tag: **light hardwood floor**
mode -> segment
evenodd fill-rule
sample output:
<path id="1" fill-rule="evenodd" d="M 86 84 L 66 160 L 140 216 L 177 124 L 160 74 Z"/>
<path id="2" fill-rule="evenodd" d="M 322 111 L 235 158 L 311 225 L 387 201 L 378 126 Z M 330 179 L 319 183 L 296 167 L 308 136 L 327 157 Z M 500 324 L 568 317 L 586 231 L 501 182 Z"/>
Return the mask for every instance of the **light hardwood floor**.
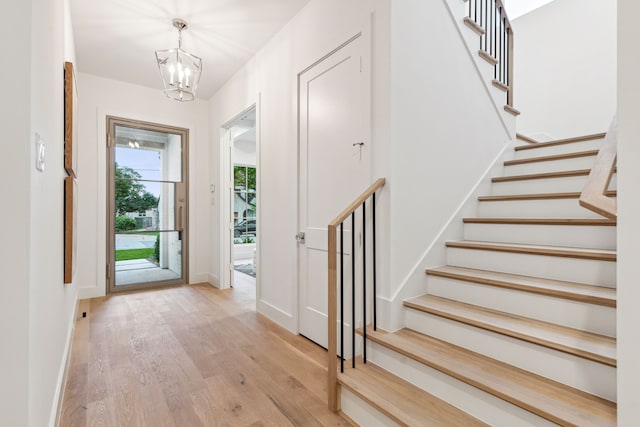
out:
<path id="1" fill-rule="evenodd" d="M 239 281 L 234 289 L 221 291 L 205 284 L 136 292 L 83 301 L 80 311 L 87 311 L 87 318 L 77 320 L 59 427 L 94 426 L 152 427 L 167 426 L 187 427 L 232 426 L 350 426 L 345 419 L 328 411 L 326 403 L 326 351 L 302 337 L 292 334 L 255 312 L 255 292 L 250 281 Z"/>

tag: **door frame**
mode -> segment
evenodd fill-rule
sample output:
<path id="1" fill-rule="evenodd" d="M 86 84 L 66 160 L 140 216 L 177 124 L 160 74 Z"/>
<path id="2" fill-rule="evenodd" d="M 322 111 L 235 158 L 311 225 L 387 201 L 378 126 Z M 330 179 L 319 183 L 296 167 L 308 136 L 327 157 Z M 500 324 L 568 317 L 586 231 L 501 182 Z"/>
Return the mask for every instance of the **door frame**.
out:
<path id="1" fill-rule="evenodd" d="M 362 65 L 365 69 L 366 87 L 365 99 L 370 108 L 366 115 L 367 119 L 364 125 L 366 132 L 365 136 L 370 149 L 368 171 L 369 169 L 369 181 L 371 181 L 374 159 L 372 140 L 372 83 L 373 79 L 372 72 L 371 22 L 366 18 L 362 23 L 359 31 L 354 31 L 352 36 L 302 70 L 297 75 L 297 152 L 298 161 L 297 168 L 297 207 L 296 218 L 297 232 L 302 231 L 301 193 L 302 189 L 300 176 L 302 167 L 301 162 L 302 149 L 301 120 L 302 109 L 301 104 L 301 77 L 306 73 L 358 39 L 363 43 L 362 54 Z M 296 243 L 296 271 L 297 285 L 295 289 L 297 332 L 300 333 L 303 306 L 301 302 L 303 271 L 300 243 Z"/>
<path id="2" fill-rule="evenodd" d="M 160 287 L 181 285 L 189 283 L 189 155 L 189 129 L 173 126 L 119 117 L 106 114 L 106 167 L 107 173 L 106 188 L 106 290 L 108 294 Z M 115 198 L 115 185 L 112 185 L 115 175 L 114 163 L 115 159 L 115 144 L 113 132 L 118 124 L 127 127 L 182 135 L 182 154 L 181 163 L 185 200 L 183 216 L 182 247 L 181 255 L 182 269 L 182 278 L 162 281 L 158 281 L 118 287 L 115 284 L 115 215 L 112 204 Z"/>
<path id="3" fill-rule="evenodd" d="M 220 252 L 221 256 L 219 288 L 224 289 L 232 287 L 234 276 L 234 271 L 231 265 L 232 261 L 232 254 L 231 250 L 232 244 L 232 222 L 231 214 L 233 207 L 232 194 L 233 190 L 232 177 L 232 167 L 233 161 L 230 130 L 236 121 L 253 109 L 255 109 L 256 120 L 255 124 L 256 134 L 256 253 L 256 260 L 261 260 L 262 234 L 261 225 L 262 207 L 261 202 L 262 198 L 261 193 L 261 121 L 260 92 L 255 101 L 221 125 L 220 130 L 220 162 L 220 196 L 222 213 L 220 224 Z M 259 299 L 261 288 L 261 268 L 256 268 L 256 304 Z"/>

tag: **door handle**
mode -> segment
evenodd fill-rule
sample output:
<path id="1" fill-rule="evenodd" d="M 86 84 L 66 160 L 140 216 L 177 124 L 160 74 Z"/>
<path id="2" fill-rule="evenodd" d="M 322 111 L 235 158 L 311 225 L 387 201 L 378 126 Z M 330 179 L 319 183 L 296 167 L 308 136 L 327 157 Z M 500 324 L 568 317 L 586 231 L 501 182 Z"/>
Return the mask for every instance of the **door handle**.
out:
<path id="1" fill-rule="evenodd" d="M 296 237 L 296 241 L 300 244 L 305 244 L 305 232 L 301 232 L 297 233 L 295 237 Z"/>
<path id="2" fill-rule="evenodd" d="M 178 208 L 178 212 L 176 218 L 177 221 L 176 230 L 181 232 L 182 230 L 183 232 L 183 207 L 181 204 Z"/>

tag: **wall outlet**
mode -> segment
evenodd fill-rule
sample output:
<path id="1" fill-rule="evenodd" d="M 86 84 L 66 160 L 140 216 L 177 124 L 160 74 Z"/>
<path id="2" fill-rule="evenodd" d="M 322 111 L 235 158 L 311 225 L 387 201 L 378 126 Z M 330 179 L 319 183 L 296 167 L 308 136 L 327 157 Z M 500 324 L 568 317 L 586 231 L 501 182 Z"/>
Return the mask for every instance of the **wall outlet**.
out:
<path id="1" fill-rule="evenodd" d="M 35 135 L 36 146 L 35 165 L 37 170 L 44 173 L 45 165 L 45 147 L 44 142 L 37 131 Z"/>

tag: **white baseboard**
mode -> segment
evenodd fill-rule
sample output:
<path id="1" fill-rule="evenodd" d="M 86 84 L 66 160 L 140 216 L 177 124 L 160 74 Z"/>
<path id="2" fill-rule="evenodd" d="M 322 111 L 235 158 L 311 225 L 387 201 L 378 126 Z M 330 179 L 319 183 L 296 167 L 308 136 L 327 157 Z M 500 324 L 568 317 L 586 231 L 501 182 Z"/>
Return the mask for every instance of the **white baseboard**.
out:
<path id="1" fill-rule="evenodd" d="M 189 284 L 195 284 L 209 282 L 209 276 L 211 276 L 207 273 L 195 273 L 190 275 L 189 280 Z"/>
<path id="2" fill-rule="evenodd" d="M 79 310 L 80 299 L 76 298 L 73 315 L 71 317 L 68 329 L 61 366 L 60 367 L 53 401 L 54 403 L 50 416 L 49 427 L 56 427 L 59 425 L 62 408 L 64 393 L 64 389 L 66 385 L 68 370 L 71 354 L 73 338 L 77 316 Z"/>
<path id="3" fill-rule="evenodd" d="M 271 304 L 261 299 L 257 301 L 257 312 L 261 313 L 267 317 L 271 320 L 293 333 L 298 334 L 298 329 L 297 320 L 291 313 L 287 313 Z"/>

